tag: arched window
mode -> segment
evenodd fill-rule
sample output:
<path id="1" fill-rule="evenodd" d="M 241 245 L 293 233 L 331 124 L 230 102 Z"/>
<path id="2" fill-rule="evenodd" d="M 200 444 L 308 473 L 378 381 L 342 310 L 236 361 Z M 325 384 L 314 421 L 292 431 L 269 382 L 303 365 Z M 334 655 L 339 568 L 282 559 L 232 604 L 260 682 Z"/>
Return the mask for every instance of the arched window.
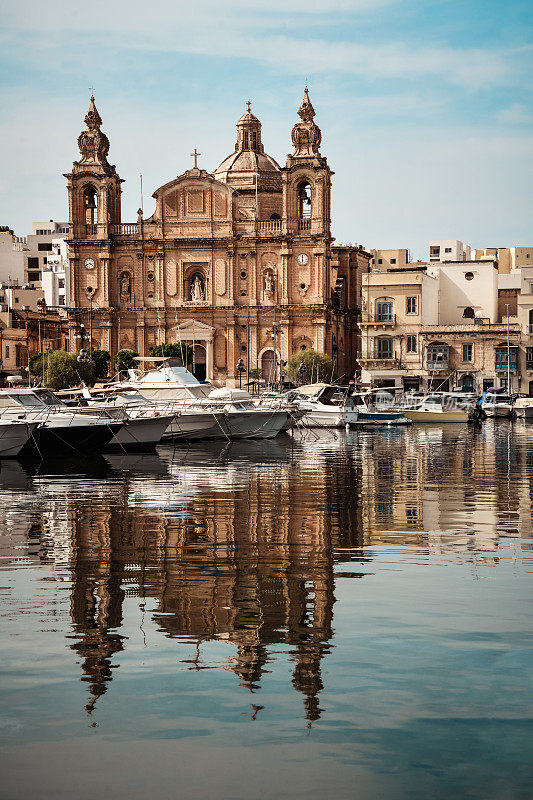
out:
<path id="1" fill-rule="evenodd" d="M 393 342 L 392 338 L 388 337 L 377 337 L 377 359 L 393 359 Z"/>
<path id="2" fill-rule="evenodd" d="M 301 219 L 310 219 L 312 210 L 312 201 L 311 186 L 308 181 L 302 181 L 298 186 L 299 217 Z"/>
<path id="3" fill-rule="evenodd" d="M 97 208 L 97 190 L 92 186 L 90 185 L 85 187 L 83 194 L 83 203 L 85 218 L 85 223 L 88 225 L 96 224 L 98 219 Z"/>
<path id="4" fill-rule="evenodd" d="M 475 315 L 473 307 L 465 307 L 463 313 L 463 318 L 473 319 Z"/>

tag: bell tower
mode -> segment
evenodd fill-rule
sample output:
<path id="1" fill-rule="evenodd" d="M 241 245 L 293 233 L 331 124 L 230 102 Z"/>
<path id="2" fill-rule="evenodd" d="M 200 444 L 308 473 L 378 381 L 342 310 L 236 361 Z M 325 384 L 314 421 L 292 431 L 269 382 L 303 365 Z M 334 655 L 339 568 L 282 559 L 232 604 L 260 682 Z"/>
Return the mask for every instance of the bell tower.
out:
<path id="1" fill-rule="evenodd" d="M 82 159 L 74 162 L 72 172 L 64 175 L 68 180 L 70 239 L 108 239 L 112 226 L 121 223 L 121 180 L 116 171 L 115 166 L 109 164 L 107 160 L 110 145 L 108 137 L 100 128 L 102 120 L 96 108 L 94 96 L 91 96 L 89 109 L 85 117 L 86 128 L 78 138 L 78 145 Z"/>
<path id="2" fill-rule="evenodd" d="M 331 212 L 330 204 L 331 192 L 331 171 L 327 164 L 327 159 L 320 154 L 319 149 L 321 142 L 321 131 L 314 121 L 315 112 L 306 85 L 303 100 L 297 112 L 301 120 L 294 125 L 291 136 L 294 147 L 293 153 L 288 155 L 283 177 L 284 187 L 284 215 L 287 219 L 289 232 L 295 235 L 321 235 L 330 238 Z"/>

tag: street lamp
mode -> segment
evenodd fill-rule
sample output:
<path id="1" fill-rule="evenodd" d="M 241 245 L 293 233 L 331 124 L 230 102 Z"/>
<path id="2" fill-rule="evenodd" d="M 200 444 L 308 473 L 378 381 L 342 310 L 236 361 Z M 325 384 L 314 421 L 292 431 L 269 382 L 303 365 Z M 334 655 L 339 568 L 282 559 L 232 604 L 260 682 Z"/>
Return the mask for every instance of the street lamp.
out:
<path id="1" fill-rule="evenodd" d="M 239 358 L 239 359 L 236 365 L 236 368 L 239 374 L 239 389 L 243 388 L 242 387 L 242 376 L 243 372 L 247 369 L 242 358 Z"/>

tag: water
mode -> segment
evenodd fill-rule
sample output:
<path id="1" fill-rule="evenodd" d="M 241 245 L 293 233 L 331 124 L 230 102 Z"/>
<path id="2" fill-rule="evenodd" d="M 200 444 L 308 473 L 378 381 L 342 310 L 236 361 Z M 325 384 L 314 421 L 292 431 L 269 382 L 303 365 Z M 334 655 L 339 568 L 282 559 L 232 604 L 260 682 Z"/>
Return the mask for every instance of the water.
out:
<path id="1" fill-rule="evenodd" d="M 3 462 L 0 472 L 1 799 L 150 798 L 309 798 L 531 798 L 533 772 L 531 588 L 532 568 L 533 427 L 501 421 L 477 429 L 453 425 L 305 436 L 299 441 L 200 444 L 190 449 L 161 448 L 158 455 L 128 456 L 38 466 Z"/>

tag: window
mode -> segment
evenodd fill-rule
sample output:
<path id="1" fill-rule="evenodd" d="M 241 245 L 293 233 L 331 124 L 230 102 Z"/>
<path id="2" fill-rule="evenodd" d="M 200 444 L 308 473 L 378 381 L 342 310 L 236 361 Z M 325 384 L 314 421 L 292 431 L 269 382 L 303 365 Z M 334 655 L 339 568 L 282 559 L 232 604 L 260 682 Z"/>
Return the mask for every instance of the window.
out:
<path id="1" fill-rule="evenodd" d="M 383 259 L 381 258 L 378 259 L 378 264 L 382 264 L 383 263 Z"/>
<path id="2" fill-rule="evenodd" d="M 495 371 L 507 371 L 507 362 L 508 350 L 507 345 L 502 345 L 495 347 Z M 509 349 L 509 369 L 516 372 L 518 357 L 518 346 L 511 346 Z"/>
<path id="3" fill-rule="evenodd" d="M 298 187 L 299 215 L 301 219 L 311 219 L 311 186 L 307 181 L 303 181 Z"/>
<path id="4" fill-rule="evenodd" d="M 40 275 L 39 271 L 28 271 L 28 281 L 31 282 L 39 281 L 40 279 Z"/>
<path id="5" fill-rule="evenodd" d="M 393 320 L 393 306 L 392 302 L 377 302 L 377 321 L 384 322 L 389 322 Z"/>
<path id="6" fill-rule="evenodd" d="M 29 257 L 27 261 L 27 265 L 28 269 L 38 269 L 39 267 L 39 258 L 37 257 Z"/>
<path id="7" fill-rule="evenodd" d="M 50 243 L 39 243 L 38 246 L 38 251 L 52 252 L 52 244 Z"/>
<path id="8" fill-rule="evenodd" d="M 529 369 L 533 369 L 533 347 L 526 347 L 526 368 Z"/>
<path id="9" fill-rule="evenodd" d="M 392 264 L 396 264 L 396 258 L 390 258 L 390 263 Z"/>
<path id="10" fill-rule="evenodd" d="M 257 149 L 257 133 L 258 132 L 254 131 L 252 133 L 252 149 L 255 150 Z"/>
<path id="11" fill-rule="evenodd" d="M 377 357 L 381 359 L 391 359 L 393 356 L 393 348 L 392 350 L 393 340 L 390 338 L 377 338 Z"/>
<path id="12" fill-rule="evenodd" d="M 58 288 L 60 289 L 64 289 L 65 287 L 65 279 L 58 279 Z"/>
<path id="13" fill-rule="evenodd" d="M 418 314 L 418 298 L 415 296 L 411 296 L 406 298 L 406 314 Z"/>
<path id="14" fill-rule="evenodd" d="M 5 357 L 7 360 L 10 356 L 10 350 L 9 346 L 5 346 Z"/>
<path id="15" fill-rule="evenodd" d="M 19 299 L 18 297 L 14 297 L 14 303 L 17 304 L 19 303 Z"/>
<path id="16" fill-rule="evenodd" d="M 439 256 L 440 254 L 440 246 L 432 246 L 434 247 L 430 247 L 430 256 Z"/>
<path id="17" fill-rule="evenodd" d="M 473 307 L 465 307 L 463 313 L 463 318 L 471 319 L 475 316 Z"/>
<path id="18" fill-rule="evenodd" d="M 244 149 L 248 149 L 249 145 L 249 133 L 250 132 L 246 131 L 244 133 Z"/>
<path id="19" fill-rule="evenodd" d="M 417 353 L 417 335 L 410 334 L 412 335 L 407 335 L 406 342 L 406 349 L 407 353 Z"/>
<path id="20" fill-rule="evenodd" d="M 444 368 L 448 366 L 449 350 L 449 346 L 439 342 L 428 345 L 426 353 L 427 369 L 436 368 Z"/>
<path id="21" fill-rule="evenodd" d="M 58 302 L 60 306 L 65 306 L 65 296 L 63 295 L 59 295 Z"/>
<path id="22" fill-rule="evenodd" d="M 470 271 L 465 273 L 465 279 L 469 281 L 470 281 L 474 278 L 474 274 Z"/>
<path id="23" fill-rule="evenodd" d="M 445 253 L 450 253 L 452 252 L 452 248 L 450 247 L 445 247 Z"/>
<path id="24" fill-rule="evenodd" d="M 462 349 L 462 362 L 471 362 L 473 359 L 473 344 L 463 344 Z"/>

